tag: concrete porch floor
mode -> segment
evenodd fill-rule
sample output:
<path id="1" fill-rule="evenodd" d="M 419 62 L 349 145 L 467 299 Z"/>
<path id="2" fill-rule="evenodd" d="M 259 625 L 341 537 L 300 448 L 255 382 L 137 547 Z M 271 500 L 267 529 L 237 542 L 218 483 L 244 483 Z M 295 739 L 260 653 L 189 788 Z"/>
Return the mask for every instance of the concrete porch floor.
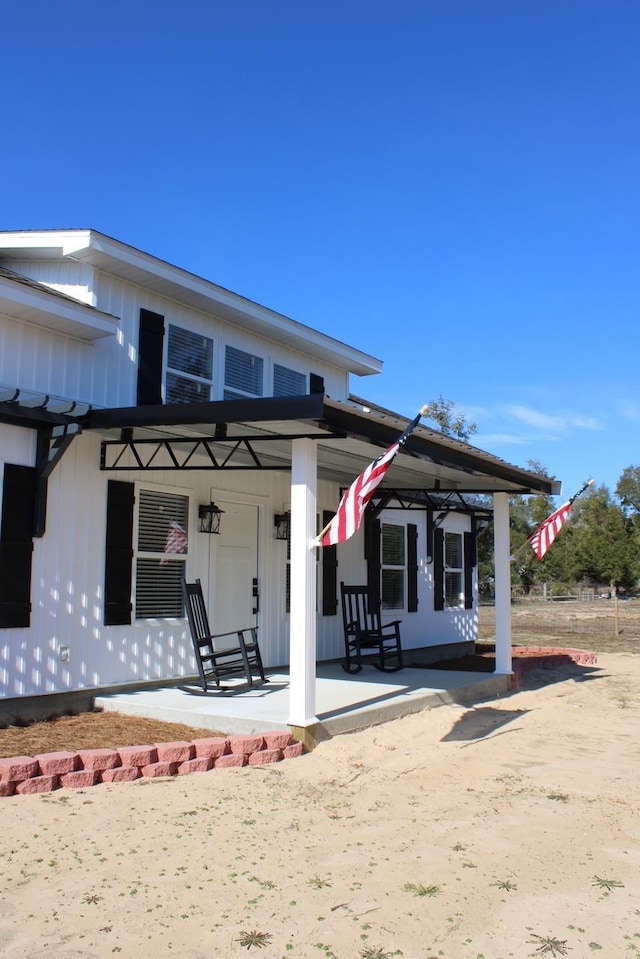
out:
<path id="1" fill-rule="evenodd" d="M 395 673 L 383 673 L 367 665 L 358 675 L 349 676 L 338 663 L 317 665 L 316 707 L 319 726 L 315 731 L 318 739 L 353 731 L 447 703 L 471 703 L 498 695 L 509 689 L 510 677 L 505 675 L 422 668 L 407 668 Z M 97 696 L 94 706 L 126 715 L 138 716 L 183 724 L 235 735 L 288 729 L 289 707 L 289 677 L 286 670 L 267 671 L 269 682 L 252 689 L 240 682 L 233 693 L 217 692 L 205 694 L 196 684 L 148 689 Z"/>

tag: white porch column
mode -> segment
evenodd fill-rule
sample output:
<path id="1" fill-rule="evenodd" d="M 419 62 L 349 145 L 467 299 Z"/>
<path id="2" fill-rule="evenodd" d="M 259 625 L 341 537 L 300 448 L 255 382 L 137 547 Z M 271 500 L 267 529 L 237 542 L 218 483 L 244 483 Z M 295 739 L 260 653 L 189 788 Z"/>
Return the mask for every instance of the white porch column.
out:
<path id="1" fill-rule="evenodd" d="M 307 439 L 292 440 L 290 578 L 290 679 L 288 724 L 300 728 L 312 726 L 317 723 L 316 710 L 316 549 L 312 544 L 316 534 L 317 448 L 315 441 Z"/>
<path id="2" fill-rule="evenodd" d="M 493 497 L 494 515 L 494 551 L 495 573 L 495 672 L 501 674 L 512 674 L 511 634 L 511 585 L 509 508 L 507 493 L 494 493 Z"/>

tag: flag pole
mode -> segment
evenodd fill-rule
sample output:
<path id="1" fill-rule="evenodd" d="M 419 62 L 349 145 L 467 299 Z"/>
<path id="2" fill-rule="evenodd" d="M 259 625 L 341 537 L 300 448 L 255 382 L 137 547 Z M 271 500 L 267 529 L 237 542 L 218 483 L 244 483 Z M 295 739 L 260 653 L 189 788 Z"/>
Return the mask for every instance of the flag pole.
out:
<path id="1" fill-rule="evenodd" d="M 423 405 L 414 419 L 395 442 L 402 446 L 408 437 L 418 424 L 421 418 L 427 414 L 429 408 L 428 405 Z M 323 528 L 317 535 L 313 545 L 319 547 L 322 545 L 321 540 L 333 522 L 334 516 Z"/>

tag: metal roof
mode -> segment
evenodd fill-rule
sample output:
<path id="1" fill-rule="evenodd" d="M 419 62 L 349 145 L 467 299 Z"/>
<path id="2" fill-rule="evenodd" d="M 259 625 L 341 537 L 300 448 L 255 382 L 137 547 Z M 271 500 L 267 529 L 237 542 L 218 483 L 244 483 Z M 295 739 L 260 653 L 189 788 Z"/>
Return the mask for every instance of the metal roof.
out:
<path id="1" fill-rule="evenodd" d="M 109 469 L 119 455 L 118 468 L 137 469 L 143 463 L 154 469 L 186 468 L 191 469 L 289 469 L 291 464 L 291 440 L 297 437 L 310 437 L 318 442 L 318 476 L 346 486 L 408 426 L 408 419 L 389 411 L 362 408 L 351 402 L 339 402 L 322 395 L 298 396 L 93 410 L 80 419 L 84 429 L 98 430 L 105 438 L 103 467 Z M 410 489 L 419 488 L 436 492 L 485 493 L 499 492 L 559 495 L 560 482 L 509 464 L 499 458 L 431 428 L 419 425 L 396 457 L 384 481 L 393 487 Z M 138 447 L 139 458 L 132 452 Z"/>

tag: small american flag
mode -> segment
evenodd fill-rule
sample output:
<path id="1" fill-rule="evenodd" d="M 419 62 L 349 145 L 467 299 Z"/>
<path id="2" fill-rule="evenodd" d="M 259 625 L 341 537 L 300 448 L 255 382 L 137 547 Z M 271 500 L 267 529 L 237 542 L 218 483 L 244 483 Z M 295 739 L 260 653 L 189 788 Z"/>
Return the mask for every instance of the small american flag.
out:
<path id="1" fill-rule="evenodd" d="M 398 451 L 418 424 L 421 417 L 426 414 L 427 408 L 423 407 L 418 415 L 396 441 L 364 470 L 344 493 L 340 501 L 337 512 L 332 520 L 319 536 L 319 544 L 323 546 L 332 546 L 346 541 L 356 532 L 361 524 L 365 509 L 377 487 L 381 482 Z"/>
<path id="2" fill-rule="evenodd" d="M 159 565 L 164 565 L 169 562 L 166 554 L 186 554 L 188 546 L 188 539 L 187 534 L 183 527 L 175 521 L 171 520 L 164 547 L 164 555 Z"/>
<path id="3" fill-rule="evenodd" d="M 533 534 L 529 537 L 529 541 L 538 560 L 541 561 L 565 523 L 570 513 L 573 501 L 571 499 L 560 507 L 546 519 L 540 525 Z"/>

